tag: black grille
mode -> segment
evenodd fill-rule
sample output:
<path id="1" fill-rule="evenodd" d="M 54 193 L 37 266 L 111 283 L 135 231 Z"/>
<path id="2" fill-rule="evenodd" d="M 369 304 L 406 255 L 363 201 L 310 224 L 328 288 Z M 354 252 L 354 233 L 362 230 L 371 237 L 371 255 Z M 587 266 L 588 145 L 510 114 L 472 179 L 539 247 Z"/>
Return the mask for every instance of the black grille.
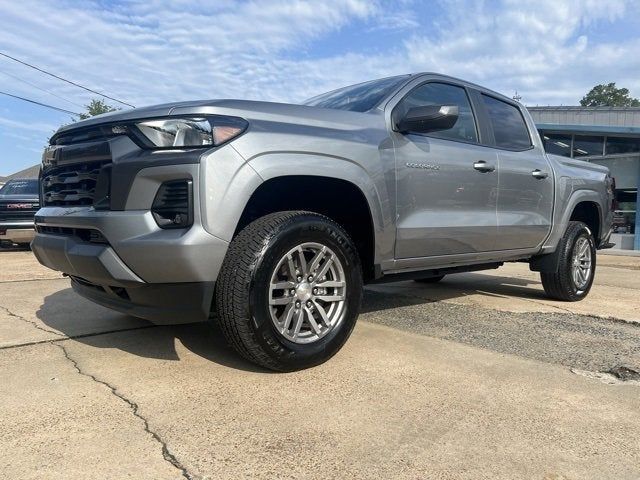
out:
<path id="1" fill-rule="evenodd" d="M 36 225 L 36 231 L 39 233 L 62 236 L 69 236 L 78 238 L 86 242 L 108 245 L 108 241 L 107 240 L 100 231 L 94 229 L 76 228 L 52 226 Z"/>
<path id="2" fill-rule="evenodd" d="M 100 162 L 89 162 L 72 164 L 48 169 L 42 176 L 43 206 L 79 206 L 84 205 L 88 206 L 93 205 L 96 195 L 96 188 L 101 169 L 110 162 L 106 161 Z"/>

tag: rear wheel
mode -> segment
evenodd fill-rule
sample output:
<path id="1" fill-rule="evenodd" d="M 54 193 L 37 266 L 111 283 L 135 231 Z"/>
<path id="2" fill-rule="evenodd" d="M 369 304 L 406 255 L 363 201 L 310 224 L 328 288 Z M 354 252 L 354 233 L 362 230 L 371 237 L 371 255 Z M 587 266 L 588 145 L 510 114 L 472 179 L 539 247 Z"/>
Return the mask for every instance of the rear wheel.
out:
<path id="1" fill-rule="evenodd" d="M 329 218 L 314 213 L 296 211 L 270 214 L 253 222 L 240 232 L 231 244 L 222 266 L 216 286 L 215 305 L 221 330 L 229 342 L 242 356 L 259 365 L 273 370 L 290 371 L 310 367 L 324 362 L 336 353 L 348 338 L 357 320 L 362 294 L 362 277 L 360 263 L 354 244 L 343 229 Z"/>
<path id="2" fill-rule="evenodd" d="M 543 287 L 548 296 L 555 299 L 567 301 L 579 301 L 586 297 L 590 290 L 594 280 L 596 264 L 596 250 L 593 235 L 584 222 L 571 221 L 558 246 L 559 252 L 558 268 L 556 272 L 550 273 L 541 272 L 541 278 Z"/>

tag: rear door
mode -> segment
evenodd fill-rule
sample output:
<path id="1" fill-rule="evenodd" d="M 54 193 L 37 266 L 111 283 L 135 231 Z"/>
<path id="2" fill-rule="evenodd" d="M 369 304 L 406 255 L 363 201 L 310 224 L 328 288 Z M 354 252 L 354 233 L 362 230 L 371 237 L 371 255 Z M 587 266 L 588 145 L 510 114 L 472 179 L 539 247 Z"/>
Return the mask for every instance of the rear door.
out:
<path id="1" fill-rule="evenodd" d="M 456 105 L 459 110 L 459 117 L 454 127 L 448 130 L 424 134 L 391 132 L 396 158 L 397 206 L 396 259 L 402 259 L 433 256 L 467 254 L 493 250 L 497 232 L 497 194 L 498 184 L 497 155 L 494 149 L 481 146 L 481 136 L 468 93 L 467 88 L 454 82 L 428 81 L 418 85 L 406 94 L 393 108 L 406 111 L 410 108 L 429 105 Z"/>
<path id="2" fill-rule="evenodd" d="M 492 132 L 494 145 L 498 154 L 499 182 L 497 205 L 497 222 L 498 234 L 495 245 L 496 249 L 503 250 L 530 248 L 537 246 L 545 239 L 551 229 L 554 187 L 553 173 L 540 142 L 533 142 L 520 106 L 481 92 L 477 97 Z"/>

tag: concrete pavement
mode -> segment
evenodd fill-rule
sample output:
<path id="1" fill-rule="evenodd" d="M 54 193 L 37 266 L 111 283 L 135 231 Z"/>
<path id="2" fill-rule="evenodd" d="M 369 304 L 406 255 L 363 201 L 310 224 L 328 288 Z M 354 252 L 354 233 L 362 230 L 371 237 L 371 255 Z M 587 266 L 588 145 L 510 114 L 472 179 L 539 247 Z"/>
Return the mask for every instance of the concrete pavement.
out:
<path id="1" fill-rule="evenodd" d="M 536 277 L 521 263 L 491 272 L 453 276 L 434 286 L 405 283 L 368 287 L 359 324 L 344 349 L 329 362 L 317 368 L 290 374 L 267 373 L 240 359 L 207 324 L 159 327 L 100 308 L 72 294 L 67 280 L 37 266 L 27 252 L 0 252 L 0 448 L 0 470 L 5 478 L 399 478 L 529 478 L 552 479 L 605 478 L 640 479 L 640 382 L 621 382 L 601 372 L 622 365 L 640 370 L 639 286 L 640 261 L 631 257 L 601 257 L 593 295 L 583 302 L 570 304 L 545 300 Z"/>

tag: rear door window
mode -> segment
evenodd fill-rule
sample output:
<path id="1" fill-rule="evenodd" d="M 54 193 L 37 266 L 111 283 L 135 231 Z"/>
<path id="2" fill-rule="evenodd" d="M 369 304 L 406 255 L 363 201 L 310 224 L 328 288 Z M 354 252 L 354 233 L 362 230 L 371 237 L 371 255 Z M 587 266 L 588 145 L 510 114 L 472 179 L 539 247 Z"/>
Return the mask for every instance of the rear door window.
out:
<path id="1" fill-rule="evenodd" d="M 493 130 L 496 147 L 512 150 L 526 150 L 532 146 L 530 135 L 520 109 L 513 105 L 482 93 L 483 102 Z"/>

